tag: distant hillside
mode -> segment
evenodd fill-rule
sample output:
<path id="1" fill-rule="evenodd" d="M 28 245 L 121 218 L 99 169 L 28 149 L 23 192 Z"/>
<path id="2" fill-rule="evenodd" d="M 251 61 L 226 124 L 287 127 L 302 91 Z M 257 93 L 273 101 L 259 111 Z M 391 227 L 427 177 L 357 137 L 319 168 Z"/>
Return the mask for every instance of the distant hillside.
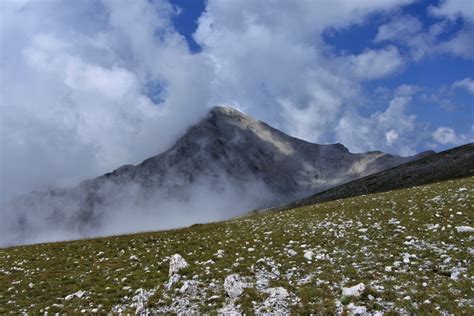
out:
<path id="1" fill-rule="evenodd" d="M 239 313 L 263 315 L 311 314 L 332 315 L 360 314 L 365 315 L 474 315 L 474 293 L 472 257 L 474 253 L 474 176 L 424 186 L 350 198 L 279 212 L 265 213 L 225 222 L 195 225 L 184 229 L 105 238 L 0 249 L 0 314 L 54 315 L 99 314 L 146 315 L 169 314 L 210 314 L 235 315 Z"/>
<path id="2" fill-rule="evenodd" d="M 278 207 L 261 210 L 262 211 L 279 211 L 333 200 L 374 193 L 383 192 L 391 190 L 406 188 L 452 179 L 474 176 L 474 142 L 442 152 L 430 155 L 418 160 L 412 161 L 384 171 L 367 176 L 333 188 Z"/>

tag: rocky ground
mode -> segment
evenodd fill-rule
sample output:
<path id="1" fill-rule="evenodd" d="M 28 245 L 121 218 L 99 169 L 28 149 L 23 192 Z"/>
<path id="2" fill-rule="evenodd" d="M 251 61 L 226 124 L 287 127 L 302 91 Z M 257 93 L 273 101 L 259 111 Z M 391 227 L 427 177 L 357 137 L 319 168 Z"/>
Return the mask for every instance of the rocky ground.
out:
<path id="1" fill-rule="evenodd" d="M 0 314 L 27 312 L 31 314 L 123 312 L 132 314 L 196 312 L 225 314 L 246 312 L 265 313 L 319 313 L 380 314 L 385 313 L 474 314 L 474 267 L 472 263 L 474 252 L 474 176 L 425 186 L 334 201 L 277 213 L 261 214 L 226 222 L 195 225 L 185 229 L 88 240 L 0 249 Z"/>

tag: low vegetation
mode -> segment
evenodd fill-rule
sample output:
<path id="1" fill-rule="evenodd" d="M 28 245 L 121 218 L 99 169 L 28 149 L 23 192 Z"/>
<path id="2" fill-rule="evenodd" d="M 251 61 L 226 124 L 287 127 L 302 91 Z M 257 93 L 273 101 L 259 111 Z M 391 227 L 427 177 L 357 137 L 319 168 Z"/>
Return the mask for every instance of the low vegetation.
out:
<path id="1" fill-rule="evenodd" d="M 281 212 L 254 215 L 230 221 L 195 225 L 183 229 L 68 242 L 55 243 L 0 249 L 0 314 L 37 313 L 73 313 L 138 312 L 142 311 L 163 312 L 197 311 L 202 312 L 289 312 L 306 314 L 311 312 L 332 313 L 375 313 L 474 314 L 474 267 L 472 260 L 474 253 L 474 176 L 425 186 L 329 202 Z M 241 278 L 244 289 L 238 297 L 229 297 L 224 289 L 224 279 L 234 273 Z M 170 283 L 169 256 L 179 253 L 189 265 L 179 272 L 179 277 Z M 342 289 L 364 284 L 360 295 L 342 295 Z"/>

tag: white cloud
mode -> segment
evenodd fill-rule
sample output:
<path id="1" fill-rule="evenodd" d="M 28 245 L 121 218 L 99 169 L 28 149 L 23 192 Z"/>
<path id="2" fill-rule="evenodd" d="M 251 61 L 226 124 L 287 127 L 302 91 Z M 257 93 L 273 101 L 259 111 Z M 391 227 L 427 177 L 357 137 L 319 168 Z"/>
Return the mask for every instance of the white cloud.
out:
<path id="1" fill-rule="evenodd" d="M 463 26 L 450 40 L 440 43 L 440 51 L 448 52 L 468 59 L 474 59 L 474 48 L 472 44 L 472 38 L 474 38 L 474 6 L 471 0 L 446 0 L 441 2 L 436 6 L 429 6 L 429 12 L 434 16 L 444 18 L 453 21 L 457 19 L 463 19 Z"/>
<path id="2" fill-rule="evenodd" d="M 444 0 L 439 2 L 438 6 L 429 6 L 429 12 L 435 16 L 442 17 L 447 17 L 451 19 L 456 19 L 462 17 L 469 21 L 474 21 L 474 7 L 471 0 Z"/>
<path id="3" fill-rule="evenodd" d="M 423 27 L 422 23 L 416 18 L 410 15 L 402 15 L 395 18 L 390 22 L 379 27 L 378 31 L 374 40 L 376 42 L 380 42 L 390 40 L 394 40 L 402 38 L 406 39 L 415 35 L 422 31 Z"/>
<path id="4" fill-rule="evenodd" d="M 375 79 L 387 76 L 399 70 L 403 65 L 403 60 L 398 50 L 395 46 L 389 46 L 379 50 L 367 49 L 359 55 L 353 55 L 348 57 L 350 67 L 353 73 L 356 77 L 364 79 Z"/>
<path id="5" fill-rule="evenodd" d="M 407 113 L 407 109 L 410 105 L 412 99 L 411 95 L 396 94 L 396 93 L 407 89 L 403 86 L 398 88 L 393 97 L 386 108 L 383 112 L 376 112 L 368 117 L 364 117 L 352 111 L 348 111 L 339 122 L 336 130 L 339 140 L 350 148 L 357 152 L 361 152 L 376 149 L 388 152 L 396 152 L 402 155 L 413 155 L 416 151 L 416 145 L 428 137 L 426 127 L 416 122 L 416 116 Z"/>
<path id="6" fill-rule="evenodd" d="M 396 43 L 405 47 L 408 48 L 409 55 L 415 60 L 419 60 L 424 57 L 435 53 L 438 51 L 437 44 L 437 36 L 444 32 L 445 30 L 444 24 L 440 23 L 438 24 L 429 31 L 425 31 L 420 20 L 410 15 L 402 15 L 400 16 L 395 16 L 390 22 L 379 27 L 376 37 L 374 38 L 374 42 L 378 43 L 389 42 Z"/>
<path id="7" fill-rule="evenodd" d="M 392 145 L 398 138 L 399 134 L 394 130 L 389 130 L 389 131 L 385 133 L 385 137 L 387 141 L 388 145 Z"/>
<path id="8" fill-rule="evenodd" d="M 455 55 L 460 56 L 466 59 L 474 59 L 474 45 L 472 45 L 472 38 L 474 38 L 474 24 L 470 23 L 462 29 L 451 39 L 445 42 L 439 43 L 439 50 L 441 51 L 450 53 Z"/>
<path id="9" fill-rule="evenodd" d="M 445 145 L 458 145 L 464 143 L 465 139 L 461 136 L 458 136 L 452 128 L 448 127 L 439 127 L 439 128 L 435 130 L 432 134 L 433 140 L 440 144 Z"/>
<path id="10" fill-rule="evenodd" d="M 468 77 L 467 77 L 462 80 L 457 81 L 453 83 L 452 87 L 455 88 L 462 88 L 464 89 L 471 94 L 474 94 L 474 81 L 472 78 Z"/>
<path id="11" fill-rule="evenodd" d="M 416 61 L 428 56 L 438 54 L 449 54 L 462 57 L 468 59 L 474 59 L 474 47 L 471 40 L 474 36 L 474 24 L 473 7 L 472 2 L 468 0 L 464 1 L 448 0 L 450 1 L 441 1 L 438 6 L 428 6 L 428 13 L 443 20 L 424 27 L 422 22 L 417 18 L 408 14 L 395 16 L 391 21 L 379 27 L 377 34 L 373 40 L 377 43 L 390 42 L 399 44 L 408 49 L 410 56 Z M 462 28 L 452 35 L 448 35 L 448 40 L 442 37 L 452 31 L 452 28 L 458 18 L 464 22 Z"/>
<path id="12" fill-rule="evenodd" d="M 420 87 L 414 85 L 402 84 L 395 90 L 395 95 L 400 96 L 406 97 L 410 97 L 414 95 L 422 90 Z"/>

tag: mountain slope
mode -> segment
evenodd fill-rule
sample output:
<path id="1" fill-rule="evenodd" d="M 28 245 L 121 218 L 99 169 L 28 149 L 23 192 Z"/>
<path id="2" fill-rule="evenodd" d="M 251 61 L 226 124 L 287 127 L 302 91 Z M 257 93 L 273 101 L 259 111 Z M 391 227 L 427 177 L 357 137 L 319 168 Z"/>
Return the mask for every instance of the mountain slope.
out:
<path id="1" fill-rule="evenodd" d="M 332 315 L 366 310 L 369 314 L 474 315 L 472 256 L 474 252 L 473 235 L 474 176 L 412 188 L 333 201 L 282 212 L 261 214 L 225 222 L 197 225 L 183 229 L 104 238 L 0 249 L 0 314 L 79 314 L 119 314 L 210 314 L 219 311 L 223 314 L 317 314 Z M 170 277 L 171 256 L 179 253 L 189 265 L 183 269 L 173 269 Z M 361 296 L 348 296 L 345 289 L 364 284 Z M 225 280 L 233 274 L 239 275 L 233 288 Z"/>
<path id="2" fill-rule="evenodd" d="M 87 180 L 75 187 L 41 192 L 35 192 L 18 198 L 8 205 L 2 213 L 6 219 L 0 226 L 0 243 L 5 244 L 75 238 L 182 226 L 203 221 L 220 220 L 241 214 L 250 209 L 272 206 L 293 200 L 422 157 L 430 152 L 406 158 L 375 152 L 352 154 L 342 144 L 324 145 L 313 144 L 289 136 L 232 108 L 216 107 L 209 112 L 208 116 L 190 129 L 170 150 L 146 160 L 137 166 L 125 165 L 112 172 L 91 180 Z"/>
<path id="3" fill-rule="evenodd" d="M 474 176 L 474 142 L 442 152 L 430 155 L 426 157 L 391 168 L 341 185 L 333 188 L 301 199 L 290 203 L 262 211 L 278 211 L 339 199 L 366 194 L 376 193 L 422 185 L 452 179 Z"/>

